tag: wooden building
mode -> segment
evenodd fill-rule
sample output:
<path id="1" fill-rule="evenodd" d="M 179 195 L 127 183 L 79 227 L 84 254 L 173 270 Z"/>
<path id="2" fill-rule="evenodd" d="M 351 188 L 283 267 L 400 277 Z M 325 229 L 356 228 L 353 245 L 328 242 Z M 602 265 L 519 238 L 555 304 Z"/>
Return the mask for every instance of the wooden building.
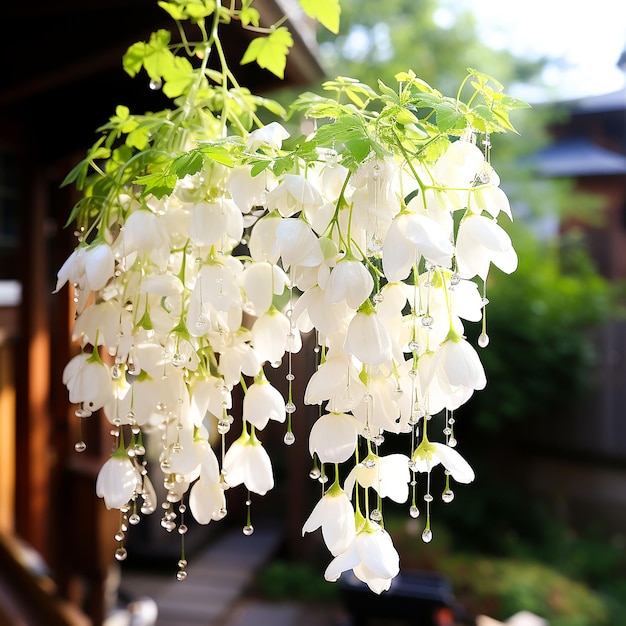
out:
<path id="1" fill-rule="evenodd" d="M 164 108 L 163 95 L 148 88 L 147 80 L 131 79 L 122 71 L 121 57 L 131 43 L 146 40 L 158 28 L 172 29 L 173 22 L 154 0 L 109 0 L 53 2 L 34 0 L 27 3 L 4 3 L 0 9 L 2 81 L 0 89 L 0 539 L 0 624 L 16 624 L 18 616 L 31 626 L 71 623 L 48 593 L 34 602 L 33 581 L 10 554 L 16 539 L 23 540 L 43 557 L 53 579 L 58 597 L 81 609 L 94 625 L 101 623 L 105 613 L 104 589 L 114 550 L 113 536 L 119 519 L 95 497 L 94 481 L 106 451 L 108 428 L 99 420 L 88 421 L 90 448 L 82 455 L 75 452 L 77 422 L 61 381 L 62 370 L 73 351 L 69 335 L 73 314 L 70 290 L 52 296 L 56 272 L 75 244 L 71 229 L 62 228 L 77 198 L 72 188 L 59 188 L 64 177 L 95 140 L 95 130 L 113 114 L 117 104 L 124 104 L 137 113 Z M 295 41 L 283 82 L 252 64 L 238 68 L 240 81 L 254 92 L 265 93 L 281 85 L 292 86 L 310 83 L 323 75 L 315 55 L 315 32 L 300 20 L 288 24 Z M 223 38 L 227 53 L 238 61 L 247 45 L 248 38 L 239 28 Z M 264 0 L 255 2 L 267 26 L 282 17 L 285 1 Z"/>

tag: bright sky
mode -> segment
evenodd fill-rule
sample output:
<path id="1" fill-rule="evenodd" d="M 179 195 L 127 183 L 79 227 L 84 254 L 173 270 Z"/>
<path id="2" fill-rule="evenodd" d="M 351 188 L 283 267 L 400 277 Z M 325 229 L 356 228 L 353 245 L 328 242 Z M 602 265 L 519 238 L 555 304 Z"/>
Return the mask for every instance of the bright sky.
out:
<path id="1" fill-rule="evenodd" d="M 454 0 L 454 6 L 461 4 L 470 7 L 478 18 L 485 42 L 493 48 L 507 48 L 518 54 L 536 57 L 547 56 L 564 60 L 563 64 L 554 64 L 547 68 L 544 77 L 545 82 L 556 90 L 559 98 L 573 98 L 612 92 L 623 88 L 626 82 L 626 74 L 618 69 L 616 64 L 622 52 L 626 47 L 626 2 L 622 0 L 596 0 L 586 3 L 578 3 L 571 0 Z M 530 88 L 525 88 L 525 93 L 515 94 L 530 100 L 540 99 L 542 94 L 533 92 Z"/>

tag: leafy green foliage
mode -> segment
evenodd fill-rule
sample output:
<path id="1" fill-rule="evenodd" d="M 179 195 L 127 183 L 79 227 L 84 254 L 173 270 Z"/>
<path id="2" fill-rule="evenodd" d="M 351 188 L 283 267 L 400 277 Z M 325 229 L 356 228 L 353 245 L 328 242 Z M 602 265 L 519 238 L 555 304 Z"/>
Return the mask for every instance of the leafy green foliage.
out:
<path id="1" fill-rule="evenodd" d="M 264 37 L 258 37 L 252 40 L 243 56 L 241 60 L 241 65 L 256 61 L 261 68 L 268 70 L 280 78 L 284 78 L 284 73 L 286 65 L 286 61 L 289 50 L 293 45 L 293 39 L 290 32 L 284 27 L 279 27 L 268 35 Z"/>
<path id="2" fill-rule="evenodd" d="M 316 19 L 332 33 L 338 34 L 341 8 L 338 0 L 300 0 L 301 7 L 309 17 Z"/>

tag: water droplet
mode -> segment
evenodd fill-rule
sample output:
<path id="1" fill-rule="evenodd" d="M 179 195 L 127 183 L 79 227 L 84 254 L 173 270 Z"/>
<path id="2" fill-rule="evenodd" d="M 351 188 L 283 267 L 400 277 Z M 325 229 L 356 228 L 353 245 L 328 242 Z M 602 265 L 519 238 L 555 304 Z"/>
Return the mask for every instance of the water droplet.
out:
<path id="1" fill-rule="evenodd" d="M 484 348 L 488 346 L 489 342 L 489 338 L 487 334 L 485 333 L 481 333 L 478 338 L 477 342 L 479 346 L 479 347 Z"/>
<path id="2" fill-rule="evenodd" d="M 370 469 L 376 466 L 376 461 L 373 459 L 366 459 L 363 464 L 366 468 Z"/>
<path id="3" fill-rule="evenodd" d="M 218 433 L 222 435 L 227 434 L 230 429 L 230 424 L 228 421 L 224 420 L 219 420 L 217 426 Z"/>
<path id="4" fill-rule="evenodd" d="M 252 535 L 254 531 L 254 527 L 251 525 L 247 525 L 245 526 L 244 526 L 242 531 L 244 535 L 248 536 Z"/>
<path id="5" fill-rule="evenodd" d="M 451 274 L 450 283 L 451 286 L 455 286 L 459 284 L 461 280 L 460 274 L 456 273 Z"/>
<path id="6" fill-rule="evenodd" d="M 114 537 L 115 541 L 120 542 L 124 541 L 124 540 L 126 536 L 124 532 L 120 531 L 118 531 L 115 535 Z"/>
<path id="7" fill-rule="evenodd" d="M 187 509 L 187 508 L 185 504 L 181 504 L 179 507 L 179 512 L 181 513 L 185 513 Z"/>
<path id="8" fill-rule="evenodd" d="M 293 381 L 295 379 L 295 375 L 291 373 L 289 373 L 284 377 L 289 381 Z"/>
<path id="9" fill-rule="evenodd" d="M 296 410 L 296 405 L 292 402 L 287 402 L 285 406 L 285 410 L 287 414 L 293 414 Z"/>
<path id="10" fill-rule="evenodd" d="M 448 446 L 452 448 L 456 447 L 457 443 L 457 440 L 453 437 L 449 439 L 449 440 L 447 443 Z"/>
<path id="11" fill-rule="evenodd" d="M 172 363 L 176 368 L 181 367 L 185 364 L 186 360 L 186 359 L 181 353 L 177 352 L 172 356 Z"/>
<path id="12" fill-rule="evenodd" d="M 384 297 L 382 293 L 378 292 L 373 296 L 373 300 L 375 304 L 378 304 L 383 302 L 384 301 Z"/>
<path id="13" fill-rule="evenodd" d="M 223 519 L 227 514 L 227 509 L 225 508 L 220 508 L 218 512 L 218 520 L 221 519 Z"/>
<path id="14" fill-rule="evenodd" d="M 313 468 L 309 473 L 309 477 L 313 480 L 318 480 L 321 475 L 321 471 L 317 468 Z"/>
<path id="15" fill-rule="evenodd" d="M 176 579 L 179 581 L 183 581 L 187 578 L 188 574 L 185 570 L 179 570 L 176 575 Z"/>
<path id="16" fill-rule="evenodd" d="M 421 322 L 422 326 L 426 328 L 430 328 L 433 326 L 434 320 L 430 315 L 426 315 L 422 317 Z"/>
<path id="17" fill-rule="evenodd" d="M 84 441 L 80 441 L 75 444 L 74 448 L 76 452 L 81 453 L 85 451 L 87 447 L 86 443 Z"/>
<path id="18" fill-rule="evenodd" d="M 321 484 L 325 484 L 328 482 L 329 478 L 327 475 L 323 474 L 321 474 L 318 480 Z"/>
<path id="19" fill-rule="evenodd" d="M 382 513 L 379 509 L 375 509 L 371 511 L 370 515 L 370 519 L 377 522 L 381 521 L 383 517 Z"/>
<path id="20" fill-rule="evenodd" d="M 127 551 L 126 549 L 122 547 L 123 548 L 118 548 L 115 552 L 115 556 L 116 560 L 120 561 L 124 561 L 127 557 Z"/>
<path id="21" fill-rule="evenodd" d="M 111 369 L 111 377 L 114 379 L 119 379 L 121 376 L 121 369 L 118 364 L 114 364 Z"/>
<path id="22" fill-rule="evenodd" d="M 186 559 L 180 559 L 178 562 L 178 567 L 181 569 L 187 568 L 186 567 L 188 563 Z"/>
<path id="23" fill-rule="evenodd" d="M 416 519 L 415 518 L 419 517 L 420 513 L 420 512 L 417 506 L 413 505 L 409 508 L 409 514 L 412 518 Z"/>
<path id="24" fill-rule="evenodd" d="M 188 527 L 184 524 L 180 524 L 178 528 L 178 533 L 181 535 L 183 535 L 187 533 L 188 529 Z"/>
<path id="25" fill-rule="evenodd" d="M 408 345 L 409 349 L 412 351 L 418 351 L 419 349 L 419 344 L 416 340 L 412 340 Z"/>
<path id="26" fill-rule="evenodd" d="M 425 543 L 429 543 L 432 541 L 433 535 L 431 530 L 429 529 L 425 529 L 422 534 L 422 539 Z"/>
<path id="27" fill-rule="evenodd" d="M 135 513 L 131 515 L 128 520 L 131 525 L 135 525 L 139 524 L 141 519 L 139 515 Z"/>
<path id="28" fill-rule="evenodd" d="M 162 80 L 159 78 L 155 79 L 151 79 L 149 83 L 149 88 L 154 91 L 157 91 L 161 89 L 162 85 Z"/>
<path id="29" fill-rule="evenodd" d="M 374 233 L 368 238 L 367 245 L 367 249 L 370 254 L 374 254 L 378 253 L 382 250 L 383 244 L 383 239 L 380 234 Z"/>
<path id="30" fill-rule="evenodd" d="M 374 437 L 372 441 L 376 446 L 380 446 L 384 443 L 385 439 L 383 435 L 381 434 L 379 434 Z"/>
<path id="31" fill-rule="evenodd" d="M 91 416 L 93 412 L 89 410 L 82 407 L 81 407 L 77 409 L 76 409 L 75 413 L 76 417 L 82 418 L 86 418 Z"/>
<path id="32" fill-rule="evenodd" d="M 448 423 L 451 425 L 453 425 L 455 423 L 455 419 L 453 417 L 449 417 L 448 419 Z"/>
<path id="33" fill-rule="evenodd" d="M 454 499 L 454 493 L 452 490 L 448 489 L 442 493 L 442 499 L 444 503 L 449 503 L 453 501 Z"/>
<path id="34" fill-rule="evenodd" d="M 447 427 L 443 429 L 443 434 L 447 436 L 449 436 L 452 432 L 450 428 Z"/>
<path id="35" fill-rule="evenodd" d="M 289 431 L 285 433 L 284 438 L 283 440 L 286 445 L 293 445 L 295 442 L 295 436 L 292 431 Z"/>
<path id="36" fill-rule="evenodd" d="M 434 497 L 430 494 L 429 493 L 425 494 L 423 498 L 425 502 L 432 502 L 433 498 Z"/>

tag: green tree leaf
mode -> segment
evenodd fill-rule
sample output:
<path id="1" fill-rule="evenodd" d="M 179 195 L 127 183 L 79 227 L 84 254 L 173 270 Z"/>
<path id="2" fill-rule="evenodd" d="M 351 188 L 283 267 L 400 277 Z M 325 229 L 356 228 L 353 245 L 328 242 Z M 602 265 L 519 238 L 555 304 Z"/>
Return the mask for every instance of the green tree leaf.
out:
<path id="1" fill-rule="evenodd" d="M 241 61 L 241 65 L 256 61 L 261 68 L 266 69 L 282 79 L 284 78 L 284 72 L 286 65 L 286 59 L 290 48 L 294 42 L 291 34 L 286 27 L 279 27 L 266 37 L 257 37 L 251 41 Z"/>
<path id="2" fill-rule="evenodd" d="M 339 34 L 339 27 L 341 8 L 338 0 L 300 0 L 300 4 L 305 13 L 310 17 L 317 20 L 330 31 L 335 34 Z"/>

